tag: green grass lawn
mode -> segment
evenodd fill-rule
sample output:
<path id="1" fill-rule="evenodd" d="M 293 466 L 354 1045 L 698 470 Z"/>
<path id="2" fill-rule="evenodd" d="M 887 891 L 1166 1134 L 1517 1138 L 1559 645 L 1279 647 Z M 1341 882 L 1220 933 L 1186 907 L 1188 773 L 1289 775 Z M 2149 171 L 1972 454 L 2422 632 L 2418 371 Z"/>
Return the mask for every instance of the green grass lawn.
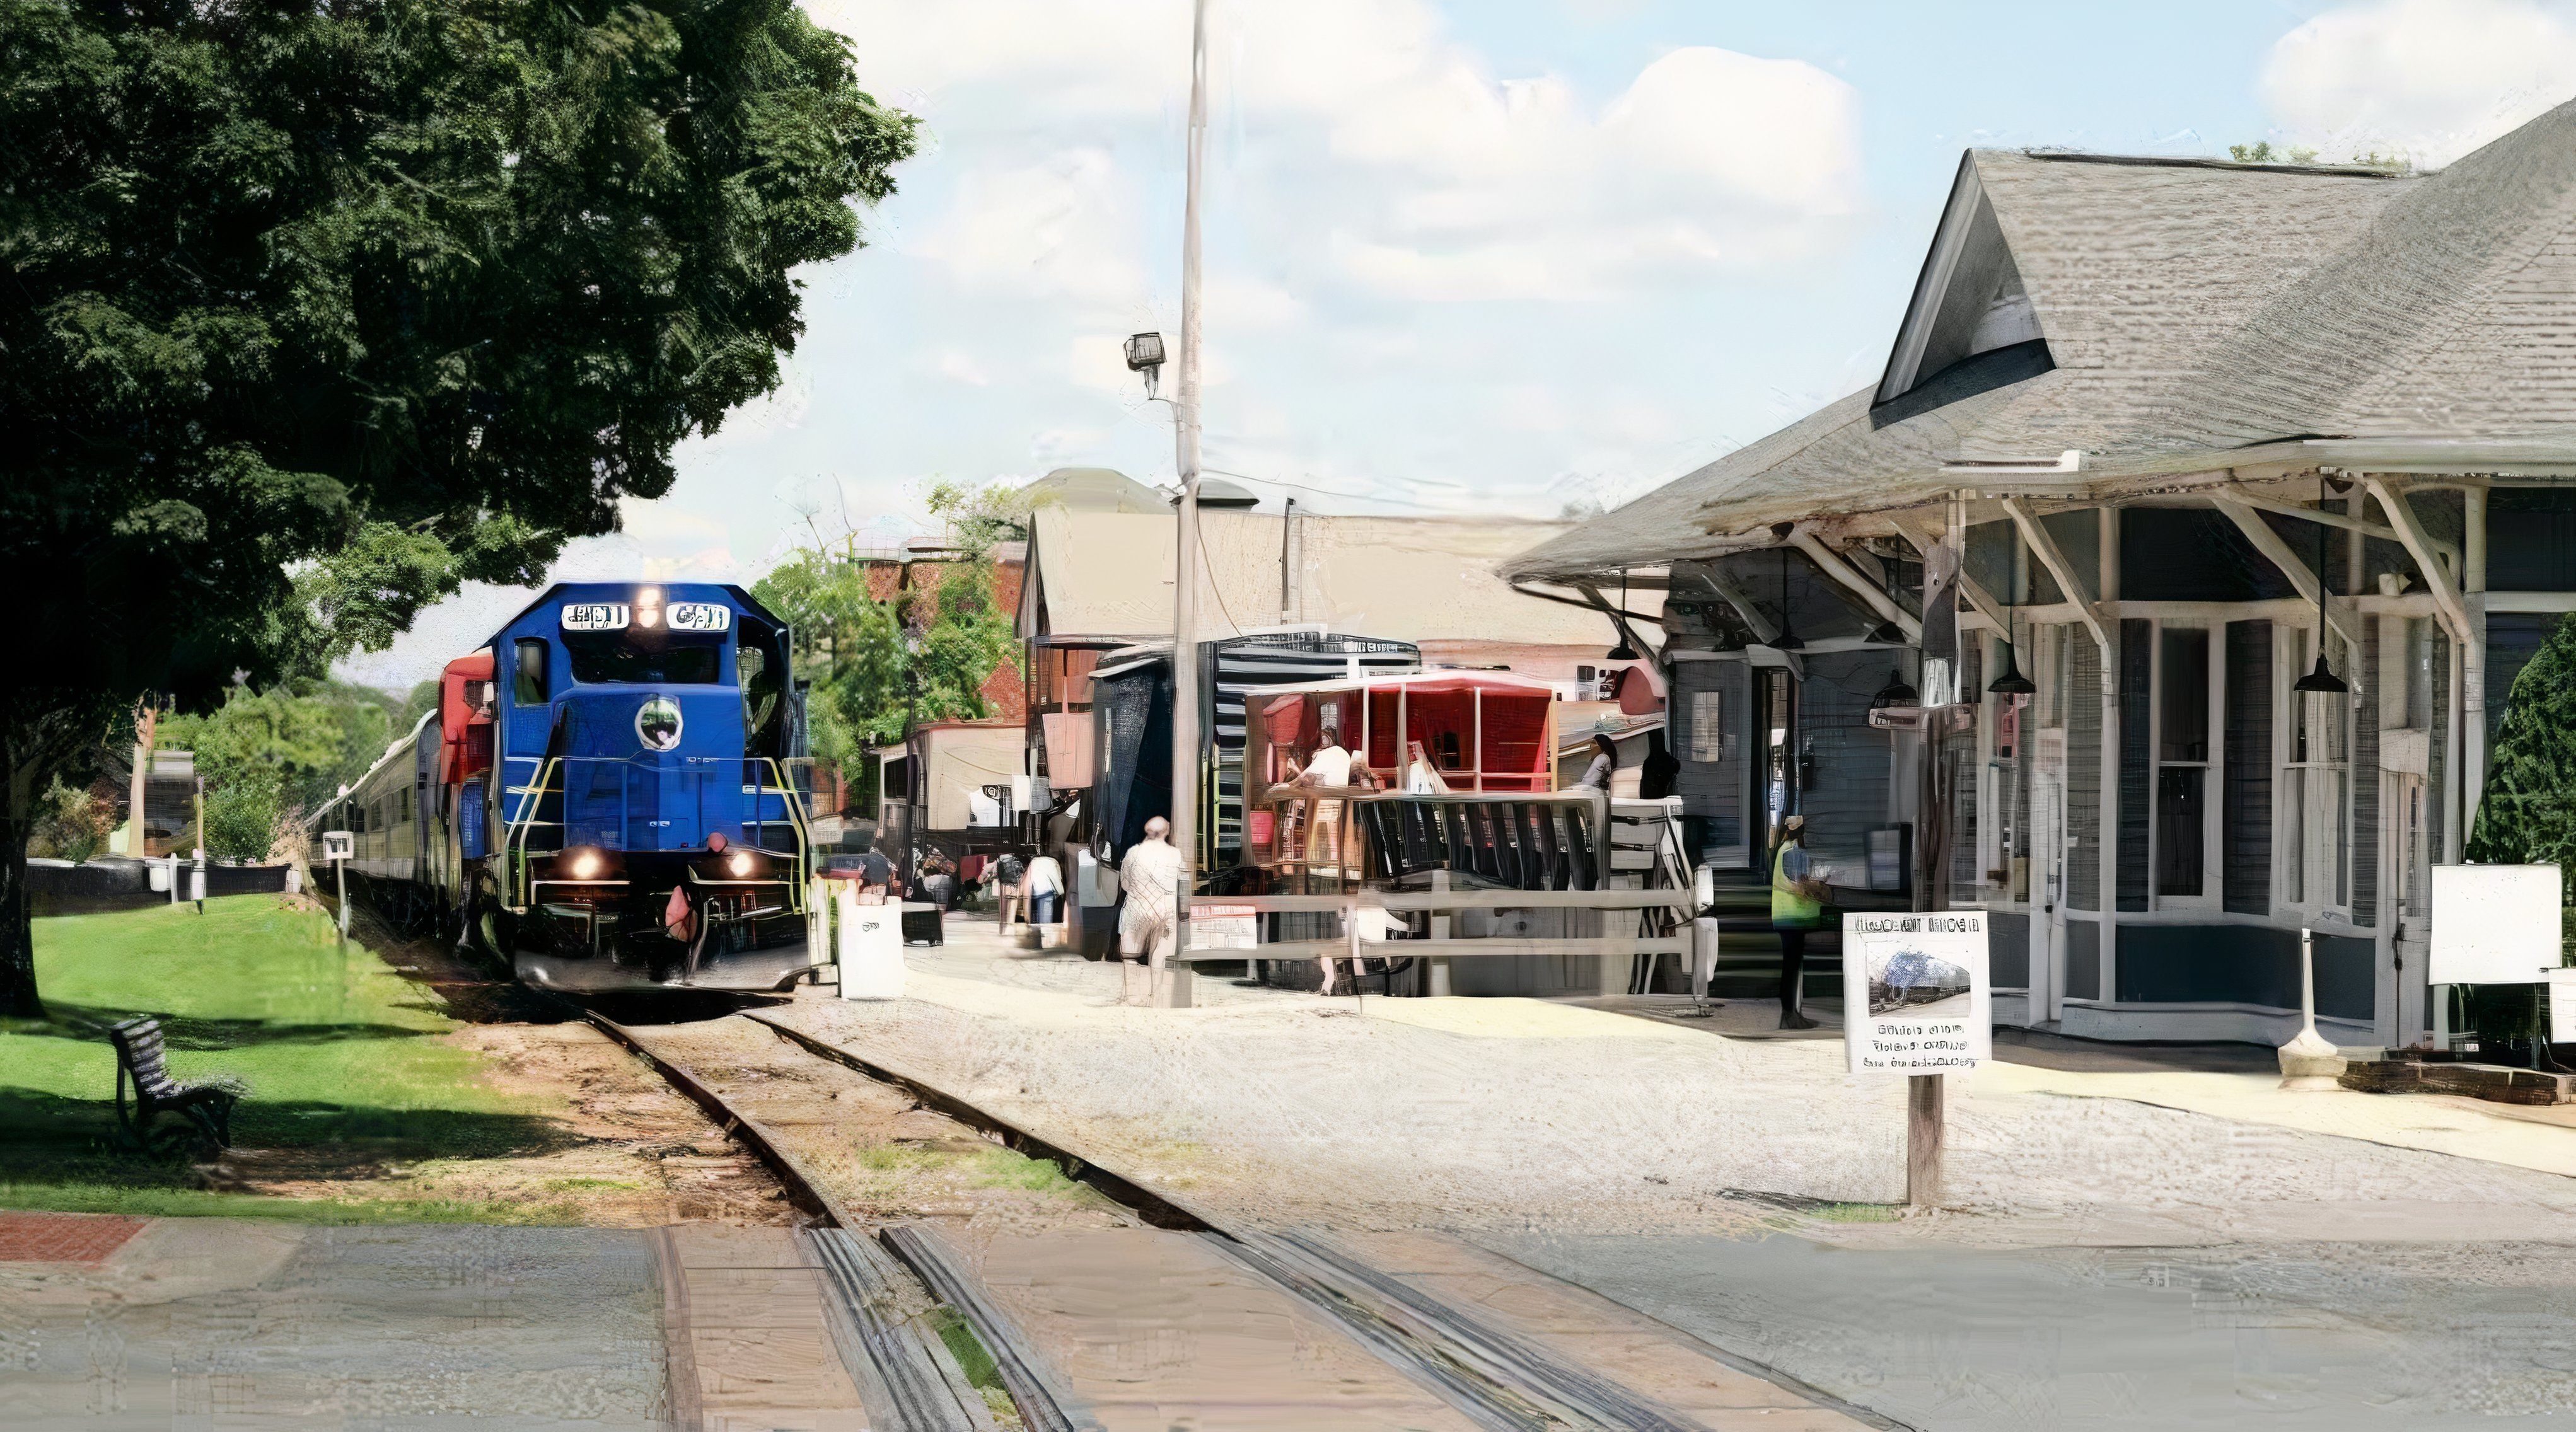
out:
<path id="1" fill-rule="evenodd" d="M 536 1102 L 503 1094 L 484 1079 L 482 1057 L 436 1038 L 457 1027 L 428 990 L 399 976 L 355 941 L 342 945 L 323 914 L 290 909 L 275 895 L 209 899 L 202 915 L 187 905 L 37 920 L 34 929 L 39 982 L 49 1020 L 0 1022 L 0 1207 L 158 1214 L 264 1215 L 337 1221 L 425 1220 L 562 1221 L 564 1209 L 438 1200 L 269 1198 L 207 1191 L 185 1159 L 161 1160 L 118 1147 L 114 1113 L 116 1054 L 97 1026 L 142 1013 L 162 1016 L 176 1078 L 230 1075 L 249 1085 L 232 1118 L 237 1148 L 309 1153 L 319 1163 L 487 1158 L 545 1151 L 566 1137 Z"/>

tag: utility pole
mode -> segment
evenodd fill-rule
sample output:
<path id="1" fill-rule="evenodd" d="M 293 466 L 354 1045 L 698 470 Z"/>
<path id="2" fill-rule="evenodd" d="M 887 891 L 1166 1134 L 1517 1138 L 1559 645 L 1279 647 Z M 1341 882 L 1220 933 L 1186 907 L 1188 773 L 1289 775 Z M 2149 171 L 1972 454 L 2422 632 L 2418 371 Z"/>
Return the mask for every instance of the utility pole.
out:
<path id="1" fill-rule="evenodd" d="M 1190 104 L 1188 117 L 1180 348 L 1174 400 L 1177 445 L 1176 468 L 1180 483 L 1172 665 L 1173 716 L 1172 842 L 1181 856 L 1176 898 L 1176 949 L 1188 949 L 1188 902 L 1195 889 L 1201 747 L 1200 673 L 1196 663 L 1198 590 L 1202 564 L 1199 529 L 1201 345 L 1201 198 L 1206 115 L 1205 0 L 1194 0 Z M 1186 1003 L 1186 966 L 1155 973 L 1156 1003 Z"/>
<path id="2" fill-rule="evenodd" d="M 139 709 L 133 769 L 130 780 L 129 803 L 129 847 L 126 854 L 139 860 L 146 857 L 145 816 L 148 774 L 152 758 L 157 720 L 157 710 L 148 697 Z"/>

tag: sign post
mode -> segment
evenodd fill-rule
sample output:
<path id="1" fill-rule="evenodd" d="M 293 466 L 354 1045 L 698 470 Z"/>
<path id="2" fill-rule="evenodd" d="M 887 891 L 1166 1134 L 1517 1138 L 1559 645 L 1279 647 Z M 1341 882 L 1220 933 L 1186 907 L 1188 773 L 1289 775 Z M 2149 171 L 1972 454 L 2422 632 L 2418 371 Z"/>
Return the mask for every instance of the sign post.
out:
<path id="1" fill-rule="evenodd" d="M 345 941 L 349 926 L 349 913 L 346 895 L 345 866 L 352 852 L 352 833 L 343 829 L 322 832 L 324 856 L 334 865 L 338 899 L 338 935 Z"/>
<path id="2" fill-rule="evenodd" d="M 1991 1018 L 1987 917 L 1983 909 L 1933 912 L 1846 912 L 1843 929 L 1844 1013 L 1848 1068 L 1854 1074 L 1900 1074 L 1908 1077 L 1907 1204 L 1916 1210 L 1937 1207 L 1942 1196 L 1946 1073 L 1971 1069 L 1990 1056 Z"/>

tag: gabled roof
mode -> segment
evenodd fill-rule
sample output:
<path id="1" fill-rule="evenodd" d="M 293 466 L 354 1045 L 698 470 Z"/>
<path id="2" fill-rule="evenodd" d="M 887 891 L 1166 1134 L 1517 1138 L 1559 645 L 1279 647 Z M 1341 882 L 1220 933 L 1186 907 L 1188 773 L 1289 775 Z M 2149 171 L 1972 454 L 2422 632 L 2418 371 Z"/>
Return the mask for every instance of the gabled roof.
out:
<path id="1" fill-rule="evenodd" d="M 2576 102 L 2546 114 L 2438 174 L 2398 176 L 2371 169 L 1972 151 L 1966 157 L 1883 381 L 1505 565 L 1509 575 L 1564 577 L 1707 555 L 1768 541 L 1765 524 L 1915 506 L 1962 482 L 1944 464 L 2044 462 L 2071 448 L 2083 454 L 2076 486 L 2228 468 L 2257 446 L 2328 438 L 2449 442 L 2464 462 L 2480 442 L 2520 463 L 2576 451 Z"/>
<path id="2" fill-rule="evenodd" d="M 2454 436 L 2520 433 L 2576 422 L 2576 101 L 2542 115 L 2412 187 L 2361 236 L 2233 331 L 2166 409 L 2168 443 L 2220 447 L 2292 434 Z"/>
<path id="3" fill-rule="evenodd" d="M 1202 550 L 1215 599 L 1202 599 L 1198 618 L 1206 636 L 1317 622 L 1337 633 L 1409 641 L 1465 640 L 1503 643 L 1600 645 L 1608 628 L 1600 613 L 1513 591 L 1496 571 L 1501 561 L 1568 525 L 1499 518 L 1429 518 L 1300 514 L 1298 522 L 1298 605 L 1292 613 L 1283 600 L 1287 535 L 1281 514 L 1220 510 L 1201 513 Z M 1031 575 L 1021 608 L 1022 635 L 1035 635 L 1042 615 L 1046 635 L 1058 640 L 1132 642 L 1170 636 L 1178 524 L 1169 509 L 1154 515 L 1048 507 L 1033 513 Z M 1652 603 L 1632 598 L 1631 607 L 1652 614 Z"/>

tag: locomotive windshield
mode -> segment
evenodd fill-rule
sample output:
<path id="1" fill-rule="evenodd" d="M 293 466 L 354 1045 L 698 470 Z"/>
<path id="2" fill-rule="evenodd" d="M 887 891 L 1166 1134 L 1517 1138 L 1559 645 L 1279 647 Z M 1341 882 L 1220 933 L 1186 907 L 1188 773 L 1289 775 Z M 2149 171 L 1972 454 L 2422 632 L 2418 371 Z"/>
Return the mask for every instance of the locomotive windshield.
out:
<path id="1" fill-rule="evenodd" d="M 588 684 L 718 684 L 722 679 L 722 656 L 725 639 L 722 635 L 629 630 L 561 633 L 576 681 Z"/>

